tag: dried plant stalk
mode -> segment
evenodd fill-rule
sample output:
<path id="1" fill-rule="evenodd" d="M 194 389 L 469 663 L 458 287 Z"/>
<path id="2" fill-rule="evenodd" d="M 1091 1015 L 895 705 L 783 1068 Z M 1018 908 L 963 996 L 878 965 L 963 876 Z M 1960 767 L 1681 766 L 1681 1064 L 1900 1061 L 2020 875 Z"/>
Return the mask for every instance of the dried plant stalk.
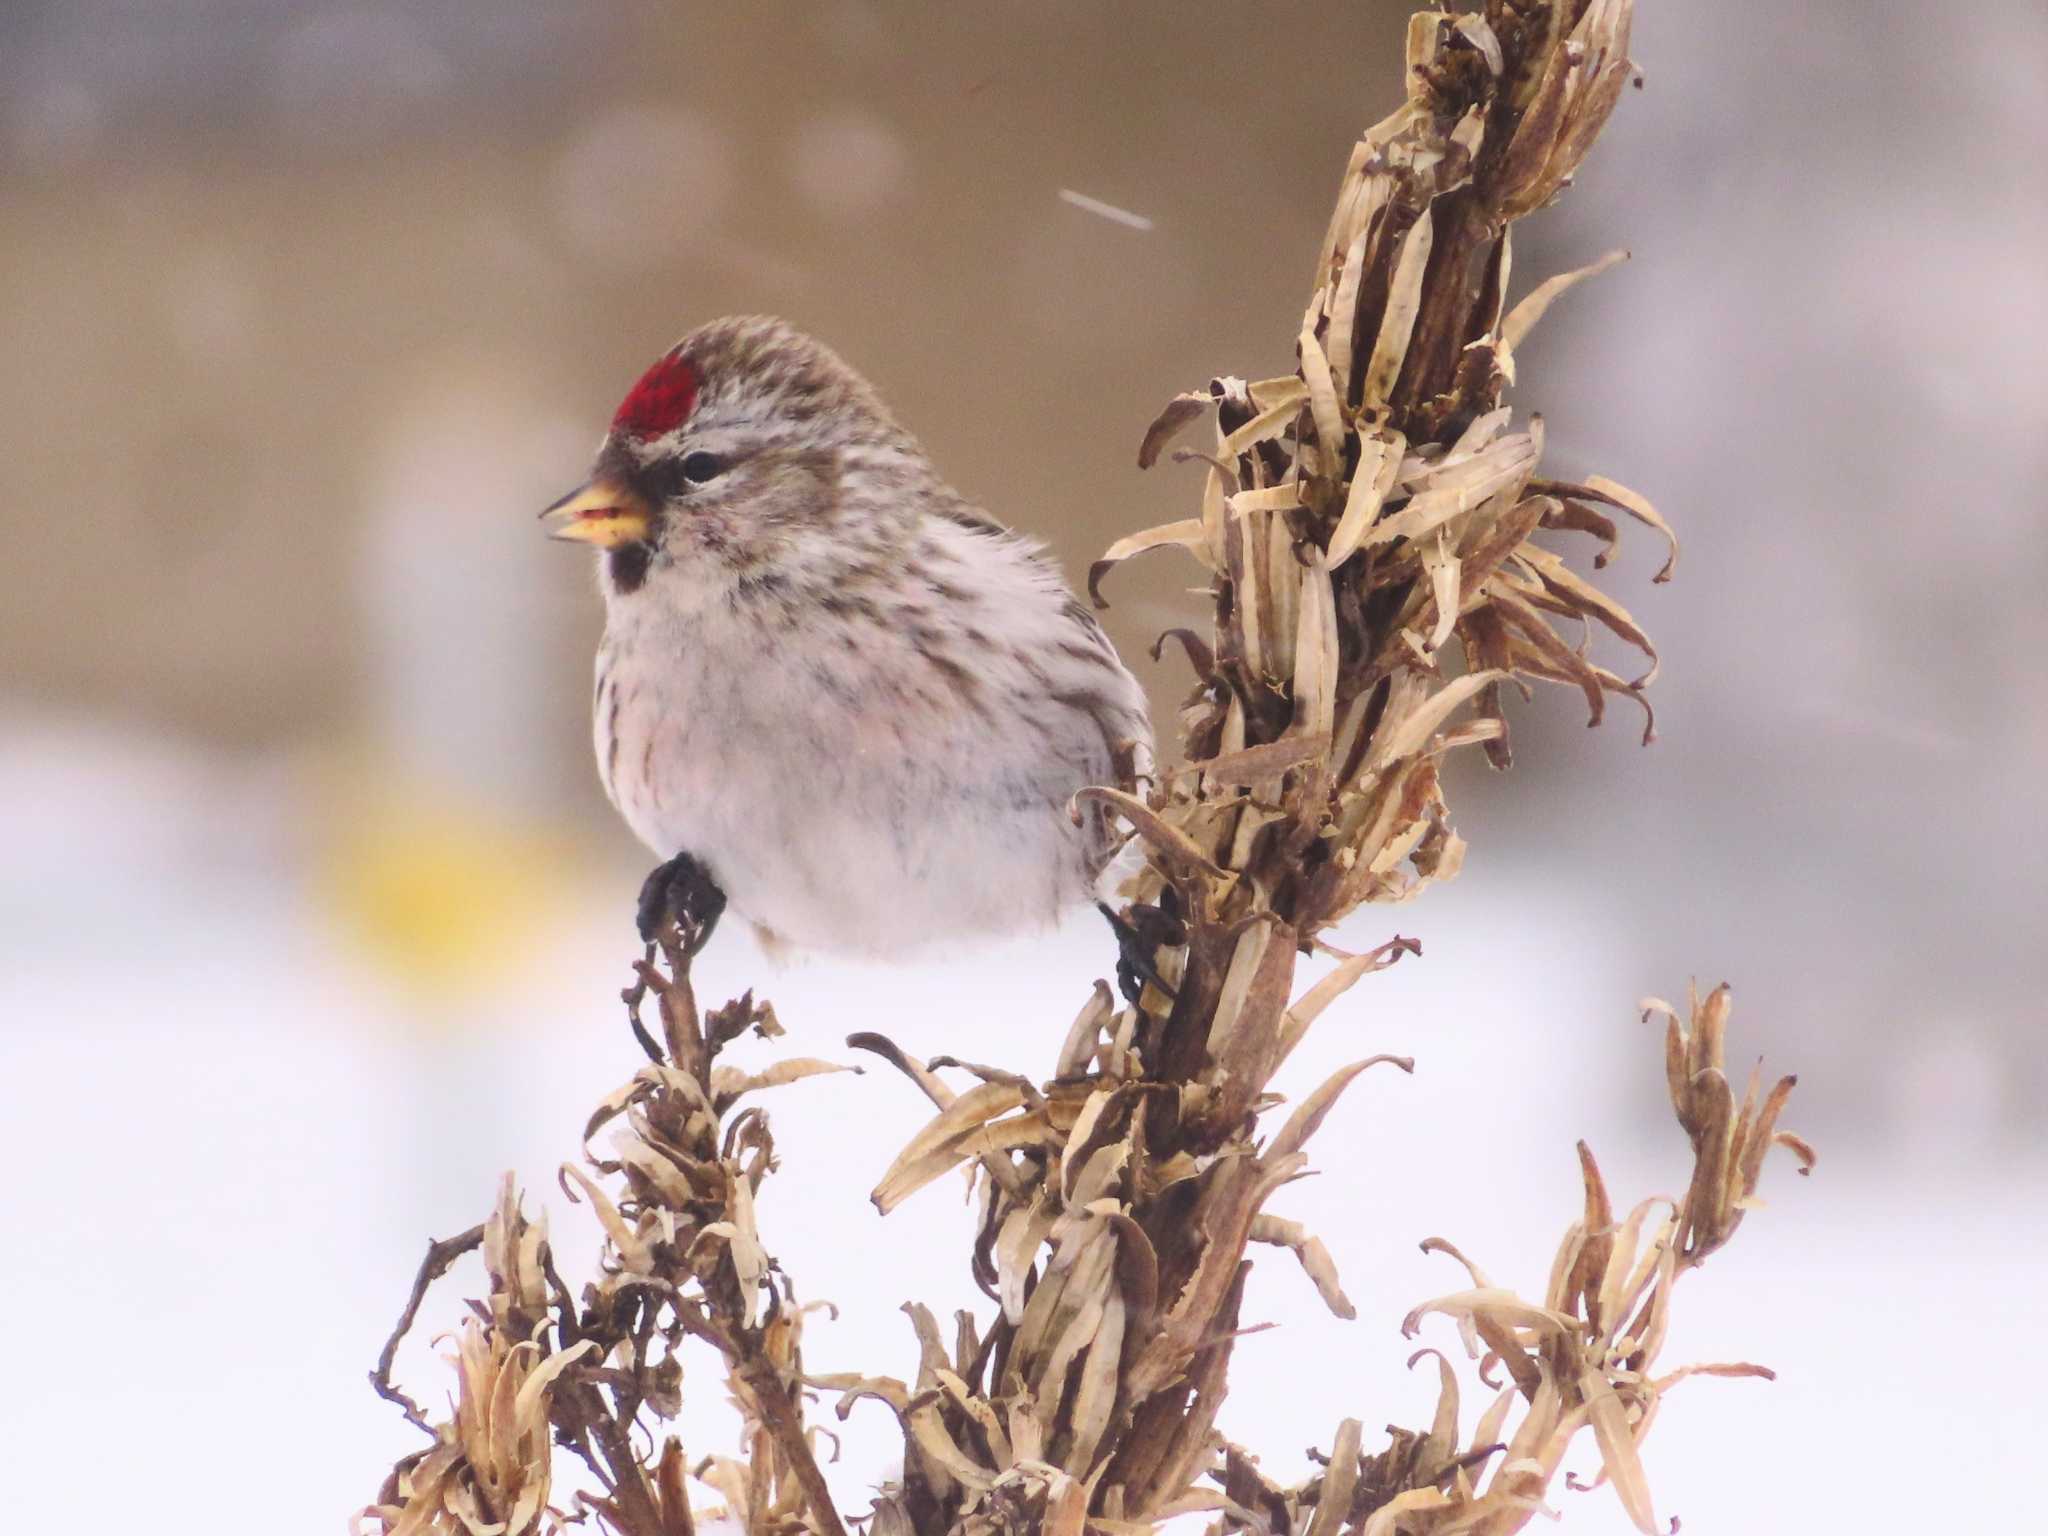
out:
<path id="1" fill-rule="evenodd" d="M 775 1160 L 767 1119 L 747 1096 L 843 1066 L 802 1057 L 751 1074 L 718 1062 L 723 1048 L 742 1034 L 781 1035 L 771 1008 L 748 997 L 700 1014 L 687 976 L 702 930 L 687 922 L 660 935 L 664 972 L 650 950 L 624 1000 L 651 1062 L 596 1108 L 584 1129 L 585 1165 L 564 1165 L 563 1192 L 590 1204 L 606 1233 L 599 1278 L 573 1299 L 556 1271 L 544 1226 L 527 1221 L 508 1175 L 491 1221 L 451 1243 L 431 1245 L 411 1300 L 372 1380 L 435 1438 L 432 1448 L 402 1460 L 358 1525 L 379 1522 L 386 1532 L 518 1536 L 559 1527 L 566 1514 L 550 1505 L 550 1437 L 582 1458 L 603 1492 L 577 1499 L 613 1529 L 636 1536 L 690 1536 L 694 1529 L 686 1472 L 712 1485 L 747 1532 L 846 1536 L 802 1421 L 800 1338 L 804 1309 L 764 1248 L 754 1218 L 755 1193 Z M 425 1289 L 460 1249 L 481 1244 L 491 1286 L 458 1338 L 461 1393 L 453 1419 L 433 1427 L 388 1379 L 392 1358 Z M 711 1346 L 726 1363 L 730 1396 L 742 1419 L 742 1458 L 712 1457 L 690 1470 L 673 1435 L 645 1457 L 632 1436 L 644 1413 L 671 1420 L 681 1408 L 681 1345 L 689 1337 Z M 658 1000 L 660 1043 L 643 1028 L 638 1010 L 648 992 Z M 610 1126 L 616 1133 L 612 1157 L 591 1151 L 590 1138 Z"/>
<path id="2" fill-rule="evenodd" d="M 1670 1095 L 1697 1157 L 1690 1189 L 1658 1220 L 1650 1200 L 1617 1222 L 1591 1151 L 1580 1147 L 1586 1214 L 1565 1236 L 1540 1306 L 1486 1280 L 1415 1309 L 1450 1316 L 1496 1394 L 1467 1437 L 1449 1362 L 1434 1422 L 1367 1456 L 1359 1419 L 1340 1425 L 1321 1475 L 1283 1488 L 1217 1432 L 1252 1243 L 1288 1247 L 1334 1313 L 1352 1315 L 1324 1245 L 1264 1204 L 1307 1167 L 1306 1144 L 1352 1082 L 1391 1055 L 1348 1065 L 1283 1115 L 1267 1085 L 1319 1015 L 1354 983 L 1417 949 L 1410 939 L 1349 955 L 1322 936 L 1362 903 L 1404 900 L 1463 861 L 1439 777 L 1444 756 L 1467 745 L 1508 766 L 1504 690 L 1541 680 L 1576 688 L 1596 724 L 1615 695 L 1644 708 L 1658 655 L 1639 622 L 1538 538 L 1590 534 L 1603 567 L 1621 514 L 1646 524 L 1678 545 L 1648 500 L 1600 476 L 1575 484 L 1542 476 L 1543 425 L 1502 405 L 1520 343 L 1555 298 L 1619 257 L 1543 282 L 1509 308 L 1510 226 L 1565 186 L 1629 81 L 1629 0 L 1488 0 L 1472 12 L 1420 11 L 1407 32 L 1407 101 L 1354 149 L 1315 268 L 1293 376 L 1254 382 L 1226 376 L 1169 403 L 1140 445 L 1141 466 L 1213 412 L 1204 479 L 1199 515 L 1119 540 L 1090 573 L 1090 591 L 1122 559 L 1177 546 L 1210 572 L 1212 638 L 1176 631 L 1197 678 L 1183 716 L 1185 760 L 1155 784 L 1082 792 L 1126 821 L 1148 857 L 1124 894 L 1126 1004 L 1099 981 L 1067 1032 L 1050 1080 L 946 1059 L 920 1064 L 878 1035 L 852 1039 L 910 1075 L 936 1111 L 884 1172 L 873 1197 L 884 1213 L 951 1170 L 968 1167 L 981 1201 L 971 1268 L 997 1309 L 984 1327 L 962 1313 L 951 1338 L 917 1305 L 914 1378 L 803 1375 L 796 1308 L 754 1231 L 751 1198 L 772 1154 L 764 1118 L 732 1107 L 742 1093 L 830 1067 L 801 1059 L 751 1079 L 715 1064 L 724 1041 L 773 1020 L 745 999 L 700 1021 L 687 987 L 692 932 L 666 936 L 668 972 L 641 967 L 661 1003 L 667 1048 L 598 1114 L 629 1127 L 623 1151 L 594 1165 L 626 1192 L 568 1171 L 608 1231 L 603 1279 L 573 1305 L 508 1193 L 487 1231 L 492 1297 L 459 1341 L 464 1395 L 430 1450 L 402 1464 L 372 1513 L 390 1530 L 540 1530 L 551 1522 L 544 1417 L 605 1488 L 588 1506 L 631 1536 L 692 1530 L 679 1446 L 636 1460 L 628 1432 L 641 1413 L 674 1415 L 678 1346 L 693 1335 L 722 1353 L 745 1425 L 745 1456 L 698 1466 L 748 1532 L 841 1531 L 801 1422 L 806 1388 L 883 1402 L 903 1427 L 905 1465 L 871 1511 L 875 1534 L 1147 1532 L 1171 1515 L 1213 1510 L 1217 1530 L 1280 1533 L 1513 1531 L 1540 1509 L 1568 1442 L 1587 1429 L 1630 1516 L 1653 1529 L 1638 1449 L 1663 1391 L 1690 1372 L 1758 1374 L 1748 1365 L 1653 1373 L 1677 1278 L 1730 1238 L 1772 1144 L 1811 1151 L 1775 1125 L 1792 1080 L 1736 1104 L 1721 1059 L 1726 989 L 1670 1018 Z M 1558 619 L 1603 629 L 1645 658 L 1627 680 L 1557 631 Z M 1338 963 L 1297 999 L 1295 960 L 1320 949 Z M 449 1252 L 431 1249 L 421 1287 Z"/>

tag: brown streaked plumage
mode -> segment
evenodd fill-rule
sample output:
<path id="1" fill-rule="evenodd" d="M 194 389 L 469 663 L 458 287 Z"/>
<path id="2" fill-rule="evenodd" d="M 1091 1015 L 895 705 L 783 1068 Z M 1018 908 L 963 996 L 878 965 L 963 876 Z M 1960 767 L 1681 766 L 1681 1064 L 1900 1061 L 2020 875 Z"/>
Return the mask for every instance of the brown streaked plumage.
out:
<path id="1" fill-rule="evenodd" d="M 891 954 L 954 935 L 1029 927 L 1092 895 L 1113 849 L 1105 816 L 1070 817 L 1073 792 L 1149 759 L 1151 735 L 1140 688 L 1040 546 L 1008 529 L 947 485 L 868 383 L 830 350 L 778 320 L 745 316 L 700 327 L 662 357 L 628 393 L 598 454 L 590 486 L 551 509 L 564 535 L 598 544 L 608 626 L 599 652 L 594 731 L 604 788 L 634 831 L 664 859 L 689 853 L 760 930 L 800 947 Z"/>

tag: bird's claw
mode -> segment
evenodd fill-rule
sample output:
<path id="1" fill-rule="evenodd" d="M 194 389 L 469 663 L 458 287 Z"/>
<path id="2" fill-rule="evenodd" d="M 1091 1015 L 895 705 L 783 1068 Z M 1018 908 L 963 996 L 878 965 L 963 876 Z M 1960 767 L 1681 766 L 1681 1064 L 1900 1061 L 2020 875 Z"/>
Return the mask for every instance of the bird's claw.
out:
<path id="1" fill-rule="evenodd" d="M 1153 957 L 1158 947 L 1186 943 L 1186 930 L 1176 913 L 1161 906 L 1140 903 L 1132 906 L 1128 920 L 1102 901 L 1096 905 L 1116 935 L 1119 953 L 1116 970 L 1119 991 L 1127 1002 L 1138 1005 L 1145 985 L 1153 986 L 1170 999 L 1177 996 L 1176 990 L 1159 975 Z"/>
<path id="2" fill-rule="evenodd" d="M 672 920 L 684 929 L 689 952 L 694 955 L 708 942 L 726 905 L 726 897 L 701 864 L 686 851 L 652 870 L 642 885 L 637 906 L 637 929 L 643 942 L 652 945 L 664 925 Z"/>

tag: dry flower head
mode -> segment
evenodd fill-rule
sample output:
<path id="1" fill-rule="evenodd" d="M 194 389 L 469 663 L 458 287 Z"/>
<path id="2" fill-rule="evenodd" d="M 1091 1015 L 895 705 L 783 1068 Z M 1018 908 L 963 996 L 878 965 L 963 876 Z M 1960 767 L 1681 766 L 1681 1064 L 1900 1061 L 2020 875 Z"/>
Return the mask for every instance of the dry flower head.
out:
<path id="1" fill-rule="evenodd" d="M 696 933 L 672 931 L 635 990 L 658 996 L 665 1038 L 590 1123 L 624 1127 L 614 1151 L 563 1173 L 607 1233 L 602 1277 L 573 1302 L 507 1194 L 491 1227 L 491 1299 L 463 1337 L 465 1398 L 371 1512 L 390 1529 L 547 1529 L 547 1446 L 517 1410 L 541 1405 L 604 1489 L 580 1504 L 632 1536 L 693 1531 L 685 1471 L 713 1487 L 749 1536 L 842 1532 L 802 1417 L 807 1393 L 836 1392 L 840 1415 L 874 1402 L 901 1424 L 905 1464 L 868 1514 L 873 1535 L 1141 1533 L 1178 1514 L 1208 1511 L 1218 1532 L 1510 1532 L 1543 1511 L 1567 1446 L 1585 1430 L 1634 1522 L 1655 1528 L 1639 1453 L 1662 1392 L 1689 1373 L 1759 1374 L 1748 1364 L 1654 1372 L 1676 1280 L 1728 1240 L 1750 1207 L 1768 1147 L 1811 1150 L 1775 1125 L 1792 1080 L 1735 1101 L 1723 1064 L 1726 989 L 1669 1018 L 1671 1100 L 1697 1160 L 1687 1193 L 1615 1215 L 1592 1152 L 1579 1148 L 1586 1212 L 1564 1237 L 1540 1303 L 1524 1300 L 1465 1261 L 1471 1284 L 1412 1312 L 1451 1318 L 1492 1399 L 1463 1434 L 1457 1374 L 1442 1353 L 1437 1415 L 1368 1456 L 1358 1418 L 1340 1424 L 1320 1473 L 1284 1487 L 1217 1431 L 1252 1244 L 1287 1248 L 1333 1313 L 1353 1315 L 1324 1244 L 1266 1204 L 1308 1168 L 1307 1143 L 1358 1077 L 1408 1060 L 1381 1054 L 1350 1064 L 1285 1111 L 1268 1084 L 1318 1018 L 1352 985 L 1419 949 L 1406 937 L 1351 954 L 1326 932 L 1360 905 L 1404 900 L 1461 867 L 1440 767 L 1464 746 L 1508 766 L 1506 691 L 1548 681 L 1576 690 L 1597 725 L 1614 697 L 1648 712 L 1658 653 L 1639 621 L 1545 540 L 1590 535 L 1600 570 L 1625 517 L 1648 525 L 1678 554 L 1671 528 L 1644 497 L 1598 475 L 1569 483 L 1543 474 L 1544 424 L 1503 404 L 1525 336 L 1559 295 L 1620 258 L 1546 280 L 1510 306 L 1510 226 L 1564 188 L 1629 82 L 1630 0 L 1489 0 L 1469 11 L 1420 11 L 1407 30 L 1407 101 L 1357 143 L 1317 259 L 1291 376 L 1251 382 L 1223 376 L 1168 403 L 1139 448 L 1147 467 L 1206 417 L 1209 445 L 1172 452 L 1203 476 L 1198 515 L 1119 540 L 1091 570 L 1090 592 L 1125 558 L 1178 547 L 1209 574 L 1211 635 L 1173 630 L 1196 676 L 1183 716 L 1184 760 L 1150 786 L 1084 790 L 1074 814 L 1112 811 L 1142 844 L 1147 861 L 1123 894 L 1143 964 L 1127 959 L 1128 1002 L 1098 982 L 1069 1027 L 1048 1078 L 947 1058 L 922 1063 L 876 1034 L 852 1038 L 908 1075 L 933 1107 L 873 1191 L 882 1212 L 962 1169 L 979 1201 L 971 1271 L 995 1308 L 985 1322 L 908 1305 L 917 1363 L 905 1377 L 804 1374 L 799 1309 L 755 1226 L 754 1193 L 774 1162 L 766 1118 L 743 1098 L 834 1065 L 802 1058 L 750 1077 L 717 1061 L 723 1044 L 774 1019 L 749 999 L 701 1016 L 688 986 Z M 673 1417 L 688 1338 L 720 1353 L 743 1425 L 741 1455 L 686 1464 L 673 1436 L 644 1458 L 631 1438 L 642 1414 Z M 1591 659 L 1595 627 L 1643 656 L 1632 678 Z M 1296 958 L 1320 951 L 1336 964 L 1296 997 Z"/>

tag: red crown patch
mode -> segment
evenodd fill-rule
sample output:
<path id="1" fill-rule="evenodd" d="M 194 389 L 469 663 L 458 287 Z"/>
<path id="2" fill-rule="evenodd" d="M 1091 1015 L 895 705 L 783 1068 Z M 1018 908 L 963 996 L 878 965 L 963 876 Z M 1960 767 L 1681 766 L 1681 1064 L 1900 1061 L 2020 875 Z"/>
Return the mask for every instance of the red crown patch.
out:
<path id="1" fill-rule="evenodd" d="M 693 367 L 680 356 L 669 354 L 653 365 L 634 385 L 614 415 L 613 432 L 638 440 L 654 439 L 673 431 L 689 417 L 696 403 L 701 381 Z"/>

